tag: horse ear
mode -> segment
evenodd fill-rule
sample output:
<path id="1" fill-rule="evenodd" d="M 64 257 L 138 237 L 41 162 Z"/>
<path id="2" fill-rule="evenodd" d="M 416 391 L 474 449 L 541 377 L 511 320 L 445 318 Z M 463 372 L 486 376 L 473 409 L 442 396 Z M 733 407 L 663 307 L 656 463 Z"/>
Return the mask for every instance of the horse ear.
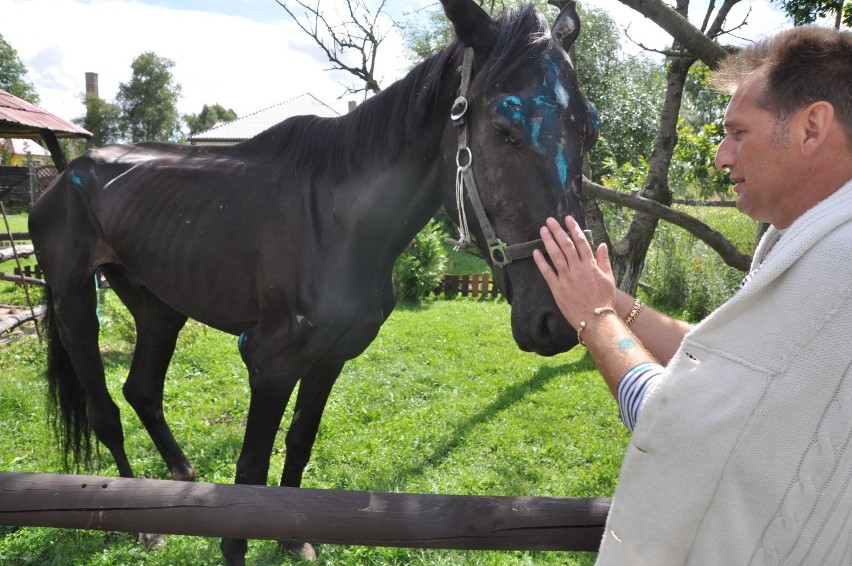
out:
<path id="1" fill-rule="evenodd" d="M 564 50 L 568 52 L 580 33 L 580 20 L 576 11 L 576 5 L 574 0 L 570 0 L 563 8 L 553 24 L 552 30 L 552 34 L 562 45 Z"/>
<path id="2" fill-rule="evenodd" d="M 457 35 L 462 42 L 476 51 L 489 51 L 496 42 L 497 30 L 496 24 L 484 10 L 472 0 L 441 0 L 446 15 L 452 24 Z"/>

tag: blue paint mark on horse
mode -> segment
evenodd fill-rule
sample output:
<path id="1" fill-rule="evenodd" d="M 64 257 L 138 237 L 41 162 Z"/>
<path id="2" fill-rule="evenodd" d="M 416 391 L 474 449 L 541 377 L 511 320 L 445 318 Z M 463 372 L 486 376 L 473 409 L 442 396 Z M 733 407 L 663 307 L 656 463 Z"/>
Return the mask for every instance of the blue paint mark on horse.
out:
<path id="1" fill-rule="evenodd" d="M 77 170 L 72 170 L 69 174 L 69 179 L 72 184 L 78 187 L 82 187 L 88 179 L 88 174 Z"/>
<path id="2" fill-rule="evenodd" d="M 244 332 L 239 335 L 238 344 L 238 349 L 241 351 L 246 342 L 247 342 L 248 338 L 245 332 Z"/>
<path id="3" fill-rule="evenodd" d="M 495 112 L 510 120 L 521 133 L 526 141 L 539 153 L 552 156 L 555 175 L 563 186 L 567 183 L 569 176 L 565 146 L 560 127 L 561 122 L 559 112 L 567 110 L 570 100 L 567 90 L 560 80 L 561 70 L 558 62 L 545 54 L 542 59 L 542 65 L 544 69 L 544 77 L 539 89 L 529 97 L 516 94 L 506 96 L 497 101 Z M 596 112 L 595 113 L 595 127 L 600 128 Z"/>
<path id="4" fill-rule="evenodd" d="M 568 169 L 564 150 L 562 144 L 559 144 L 555 159 L 556 163 L 556 167 L 558 174 L 560 182 L 563 186 L 566 184 L 568 176 Z"/>

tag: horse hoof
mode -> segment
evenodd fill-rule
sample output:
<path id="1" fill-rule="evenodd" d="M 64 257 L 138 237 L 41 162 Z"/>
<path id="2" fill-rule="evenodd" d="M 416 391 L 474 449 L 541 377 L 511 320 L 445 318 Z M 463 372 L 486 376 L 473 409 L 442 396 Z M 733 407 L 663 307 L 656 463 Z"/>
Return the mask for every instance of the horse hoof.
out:
<path id="1" fill-rule="evenodd" d="M 310 543 L 294 541 L 289 541 L 287 542 L 280 542 L 279 545 L 281 551 L 296 560 L 310 562 L 316 561 L 317 556 L 314 548 Z"/>
<path id="2" fill-rule="evenodd" d="M 141 533 L 137 535 L 137 542 L 141 544 L 145 549 L 147 551 L 153 551 L 161 549 L 165 547 L 167 543 L 165 535 L 159 534 Z"/>

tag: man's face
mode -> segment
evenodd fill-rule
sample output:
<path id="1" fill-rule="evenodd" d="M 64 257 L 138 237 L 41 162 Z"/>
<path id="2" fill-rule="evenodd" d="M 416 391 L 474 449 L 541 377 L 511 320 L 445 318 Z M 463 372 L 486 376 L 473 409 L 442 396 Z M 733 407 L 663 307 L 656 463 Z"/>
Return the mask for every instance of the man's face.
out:
<path id="1" fill-rule="evenodd" d="M 798 209 L 791 200 L 795 198 L 801 170 L 797 168 L 795 145 L 790 143 L 787 126 L 778 125 L 775 117 L 757 103 L 764 89 L 764 76 L 758 72 L 747 79 L 739 86 L 731 99 L 725 114 L 724 125 L 726 135 L 716 152 L 716 168 L 728 169 L 731 180 L 735 183 L 734 190 L 737 194 L 736 205 L 740 211 L 758 221 L 771 223 L 778 229 L 786 228 L 796 218 L 792 211 Z"/>

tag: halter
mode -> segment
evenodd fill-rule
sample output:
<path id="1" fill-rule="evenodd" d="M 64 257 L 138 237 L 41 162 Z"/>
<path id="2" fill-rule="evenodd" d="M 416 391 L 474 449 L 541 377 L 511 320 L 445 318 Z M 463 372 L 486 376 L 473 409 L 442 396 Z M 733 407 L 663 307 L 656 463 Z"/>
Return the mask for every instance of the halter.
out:
<path id="1" fill-rule="evenodd" d="M 450 242 L 455 244 L 455 249 L 463 248 L 470 244 L 471 240 L 464 203 L 464 197 L 466 192 L 486 241 L 486 243 L 493 266 L 495 277 L 503 288 L 504 275 L 503 267 L 514 261 L 531 257 L 535 248 L 544 249 L 543 241 L 538 239 L 517 244 L 508 245 L 499 238 L 483 207 L 472 169 L 473 154 L 468 144 L 468 127 L 463 117 L 468 109 L 467 93 L 472 72 L 473 48 L 466 48 L 461 71 L 462 78 L 458 96 L 453 104 L 450 117 L 458 130 L 458 147 L 456 157 L 456 202 L 459 216 L 460 240 Z"/>
<path id="2" fill-rule="evenodd" d="M 451 109 L 451 119 L 458 130 L 458 147 L 456 157 L 457 167 L 455 185 L 456 204 L 458 208 L 460 236 L 458 241 L 448 240 L 455 245 L 454 250 L 464 248 L 472 242 L 464 204 L 464 197 L 466 192 L 486 241 L 496 280 L 501 288 L 505 289 L 504 267 L 513 261 L 532 257 L 534 249 L 544 249 L 543 241 L 539 239 L 516 244 L 508 245 L 497 236 L 494 227 L 485 212 L 474 177 L 472 167 L 473 155 L 468 144 L 468 127 L 463 118 L 468 109 L 467 95 L 471 77 L 474 52 L 472 48 L 466 48 L 464 54 L 461 72 L 461 83 L 458 96 L 455 100 Z M 591 243 L 591 231 L 584 230 L 587 237 Z"/>

